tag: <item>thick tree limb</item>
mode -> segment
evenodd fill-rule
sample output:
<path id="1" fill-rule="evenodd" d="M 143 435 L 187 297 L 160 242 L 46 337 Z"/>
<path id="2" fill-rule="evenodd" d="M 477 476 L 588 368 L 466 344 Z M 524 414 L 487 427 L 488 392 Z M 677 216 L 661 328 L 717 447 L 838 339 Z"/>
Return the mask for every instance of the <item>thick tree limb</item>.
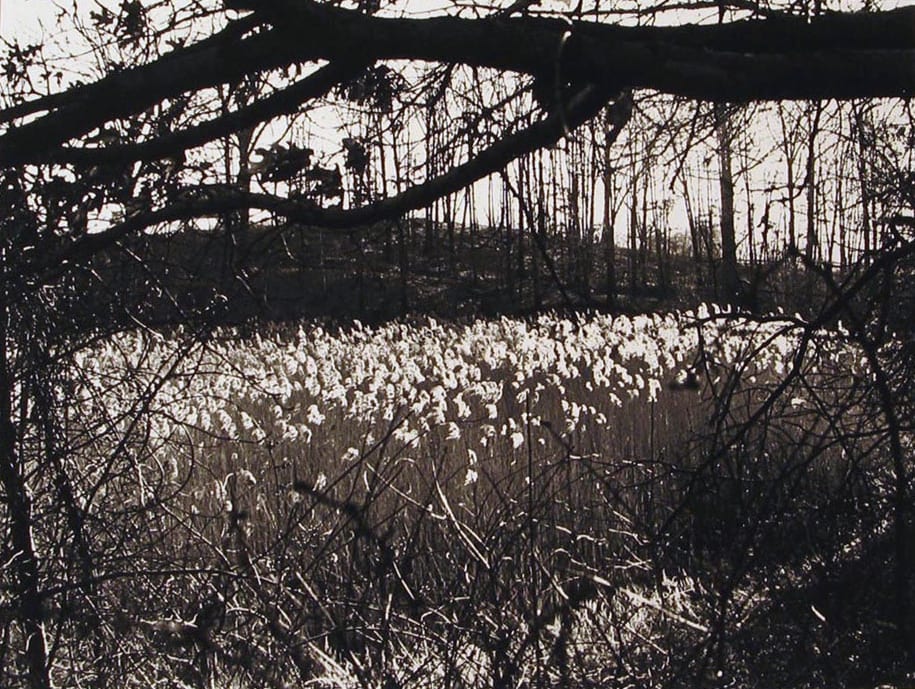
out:
<path id="1" fill-rule="evenodd" d="M 909 96 L 915 89 L 915 9 L 907 8 L 893 12 L 828 15 L 812 22 L 791 19 L 755 20 L 719 25 L 687 25 L 676 27 L 623 27 L 584 22 L 575 23 L 562 52 L 561 71 L 569 81 L 597 80 L 614 89 L 647 88 L 703 100 L 730 101 Z M 461 63 L 534 74 L 549 74 L 553 69 L 560 40 L 569 27 L 565 22 L 527 17 L 512 19 L 467 19 L 452 17 L 425 19 L 394 19 L 369 16 L 305 0 L 260 0 L 256 11 L 277 27 L 287 41 L 300 43 L 312 59 L 340 54 L 369 56 L 375 59 L 406 59 Z"/>
<path id="2" fill-rule="evenodd" d="M 217 40 L 181 49 L 147 65 L 112 74 L 95 83 L 43 101 L 40 106 L 55 108 L 33 122 L 7 131 L 0 139 L 0 165 L 14 165 L 33 160 L 115 118 L 136 114 L 167 98 L 241 78 L 245 74 L 302 62 L 406 59 L 471 65 L 537 75 L 561 74 L 572 85 L 596 82 L 609 91 L 648 88 L 701 100 L 733 101 L 911 96 L 915 90 L 915 8 L 879 13 L 834 14 L 809 22 L 779 18 L 710 26 L 650 27 L 622 27 L 584 22 L 575 24 L 566 40 L 567 23 L 533 17 L 468 19 L 453 17 L 421 19 L 370 16 L 307 0 L 259 0 L 255 20 L 275 26 L 256 34 L 228 30 Z M 34 110 L 27 104 L 11 111 L 19 114 Z"/>
<path id="3" fill-rule="evenodd" d="M 39 160 L 48 153 L 70 140 L 86 134 L 112 120 L 140 113 L 167 98 L 242 78 L 246 75 L 296 62 L 293 49 L 278 41 L 275 31 L 264 31 L 257 35 L 219 43 L 202 50 L 184 49 L 171 53 L 148 65 L 113 73 L 93 84 L 80 87 L 56 109 L 30 123 L 10 129 L 0 138 L 0 165 L 16 165 Z"/>
<path id="4" fill-rule="evenodd" d="M 329 64 L 297 82 L 247 106 L 205 122 L 140 143 L 91 148 L 62 147 L 45 155 L 39 162 L 106 164 L 142 160 L 148 161 L 157 160 L 188 150 L 281 115 L 294 113 L 304 102 L 326 95 L 334 86 L 358 75 L 368 64 L 364 63 L 339 62 Z"/>
<path id="5" fill-rule="evenodd" d="M 99 82 L 95 84 L 82 84 L 74 86 L 65 91 L 51 94 L 9 107 L 0 109 L 0 123 L 4 124 L 25 116 L 44 111 L 48 111 L 77 103 L 82 100 L 91 99 Z M 189 56 L 202 53 L 241 38 L 244 34 L 257 26 L 258 22 L 252 17 L 248 17 L 231 23 L 223 29 L 196 43 L 173 50 L 159 59 L 157 63 L 172 61 L 177 64 Z"/>

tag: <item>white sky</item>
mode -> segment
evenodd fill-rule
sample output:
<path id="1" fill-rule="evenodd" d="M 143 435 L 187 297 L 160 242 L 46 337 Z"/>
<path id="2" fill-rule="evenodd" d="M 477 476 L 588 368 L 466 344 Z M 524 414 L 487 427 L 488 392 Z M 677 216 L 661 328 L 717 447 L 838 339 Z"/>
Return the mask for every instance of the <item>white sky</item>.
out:
<path id="1" fill-rule="evenodd" d="M 52 26 L 57 9 L 54 2 L 50 0 L 0 0 L 0 35 L 5 40 L 18 39 L 24 42 L 41 37 L 40 22 L 46 26 Z"/>

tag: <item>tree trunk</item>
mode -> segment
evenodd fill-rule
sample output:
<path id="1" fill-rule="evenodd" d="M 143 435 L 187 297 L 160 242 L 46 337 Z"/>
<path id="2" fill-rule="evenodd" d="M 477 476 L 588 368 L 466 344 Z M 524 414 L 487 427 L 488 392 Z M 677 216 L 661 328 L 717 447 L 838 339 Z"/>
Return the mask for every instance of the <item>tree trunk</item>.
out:
<path id="1" fill-rule="evenodd" d="M 24 653 L 27 669 L 27 686 L 31 689 L 50 689 L 51 685 L 47 646 L 44 626 L 45 612 L 40 586 L 39 561 L 32 535 L 33 521 L 31 498 L 21 470 L 22 466 L 15 444 L 16 433 L 13 417 L 13 384 L 9 369 L 8 335 L 9 315 L 4 306 L 0 318 L 0 476 L 9 522 L 9 537 L 12 551 L 8 566 L 12 568 L 14 599 L 19 599 L 15 615 L 21 625 L 25 644 Z"/>
<path id="2" fill-rule="evenodd" d="M 668 272 L 666 266 L 666 262 L 667 244 L 665 236 L 665 231 L 660 218 L 656 218 L 655 227 L 655 249 L 658 273 L 658 286 L 665 295 L 668 291 L 669 285 Z"/>
<path id="3" fill-rule="evenodd" d="M 633 168 L 632 174 L 629 222 L 628 235 L 629 243 L 628 267 L 629 289 L 630 295 L 635 295 L 638 283 L 637 270 L 638 263 L 637 258 L 638 210 L 637 179 Z"/>
<path id="4" fill-rule="evenodd" d="M 738 302 L 740 288 L 737 269 L 736 242 L 734 216 L 734 184 L 732 174 L 732 161 L 730 116 L 723 105 L 716 104 L 715 112 L 720 172 L 720 195 L 721 199 L 720 218 L 721 246 L 722 253 L 721 274 L 722 299 L 727 303 L 734 304 Z"/>
<path id="5" fill-rule="evenodd" d="M 603 175 L 602 179 L 604 196 L 603 197 L 602 239 L 604 250 L 606 302 L 608 309 L 616 306 L 616 275 L 615 264 L 616 258 L 614 229 L 615 221 L 615 213 L 613 209 L 613 202 L 615 194 L 611 167 L 610 142 L 605 143 L 603 154 Z M 605 113 L 608 129 L 610 122 L 609 108 Z"/>
<path id="6" fill-rule="evenodd" d="M 703 268 L 703 247 L 700 235 L 699 220 L 693 207 L 688 185 L 685 176 L 682 181 L 684 203 L 685 203 L 691 246 L 691 252 L 694 270 L 696 290 L 700 291 L 704 285 Z"/>
<path id="7" fill-rule="evenodd" d="M 807 143 L 806 180 L 807 204 L 807 221 L 805 254 L 809 262 L 818 260 L 821 255 L 816 224 L 817 219 L 816 170 L 816 139 L 818 132 L 820 119 L 822 112 L 822 102 L 818 101 L 814 106 L 814 112 Z"/>
<path id="8" fill-rule="evenodd" d="M 409 309 L 408 280 L 409 266 L 408 247 L 404 229 L 404 222 L 410 222 L 409 218 L 404 220 L 399 218 L 396 222 L 399 256 L 399 275 L 400 297 L 400 306 L 401 314 L 405 315 Z"/>
<path id="9" fill-rule="evenodd" d="M 861 214 L 861 230 L 863 241 L 864 260 L 868 263 L 872 260 L 870 255 L 872 246 L 871 244 L 872 222 L 870 204 L 871 191 L 868 176 L 868 152 L 870 144 L 869 124 L 867 114 L 861 106 L 853 107 L 857 144 L 857 167 L 860 190 Z"/>

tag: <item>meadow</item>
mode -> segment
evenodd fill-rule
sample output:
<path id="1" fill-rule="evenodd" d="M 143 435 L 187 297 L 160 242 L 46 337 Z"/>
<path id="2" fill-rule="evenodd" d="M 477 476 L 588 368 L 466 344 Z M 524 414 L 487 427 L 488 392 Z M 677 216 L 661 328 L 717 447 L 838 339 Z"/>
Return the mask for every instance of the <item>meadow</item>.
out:
<path id="1" fill-rule="evenodd" d="M 763 666 L 778 674 L 812 653 L 838 653 L 794 613 L 833 618 L 828 595 L 812 588 L 826 562 L 855 562 L 867 539 L 886 531 L 886 518 L 860 518 L 864 502 L 878 514 L 888 494 L 881 454 L 865 450 L 869 415 L 856 382 L 868 378 L 867 360 L 841 331 L 811 331 L 797 318 L 748 319 L 704 306 L 696 310 L 643 316 L 557 315 L 451 324 L 430 320 L 338 328 L 310 324 L 208 333 L 139 331 L 119 334 L 74 355 L 66 424 L 80 509 L 117 523 L 98 539 L 108 556 L 102 577 L 120 653 L 107 668 L 129 686 L 216 686 L 275 685 L 379 687 L 664 686 L 690 679 L 722 686 L 756 686 Z M 120 584 L 128 567 L 133 585 Z"/>

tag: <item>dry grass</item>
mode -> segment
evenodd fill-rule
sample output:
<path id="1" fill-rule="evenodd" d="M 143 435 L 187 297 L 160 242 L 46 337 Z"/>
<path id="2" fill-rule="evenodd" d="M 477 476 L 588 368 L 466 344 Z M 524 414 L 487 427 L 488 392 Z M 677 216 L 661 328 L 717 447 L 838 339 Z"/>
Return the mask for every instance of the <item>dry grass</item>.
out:
<path id="1" fill-rule="evenodd" d="M 143 570 L 175 569 L 171 577 L 150 576 L 142 615 L 126 602 L 126 626 L 138 641 L 170 636 L 155 625 L 167 617 L 195 622 L 206 638 L 175 654 L 193 682 L 308 681 L 337 686 L 481 686 L 627 684 L 655 685 L 694 669 L 702 654 L 675 659 L 671 649 L 704 647 L 721 621 L 711 588 L 717 581 L 688 566 L 707 567 L 696 531 L 722 523 L 719 508 L 760 510 L 759 496 L 726 494 L 728 487 L 769 484 L 784 465 L 762 457 L 747 461 L 751 446 L 773 453 L 830 430 L 816 407 L 837 404 L 837 382 L 858 374 L 854 351 L 828 338 L 801 366 L 821 366 L 821 389 L 780 397 L 767 414 L 764 438 L 749 433 L 736 452 L 719 453 L 723 429 L 737 428 L 787 374 L 801 336 L 790 321 L 754 323 L 702 312 L 648 317 L 480 321 L 464 327 L 429 323 L 329 331 L 307 326 L 244 338 L 227 331 L 185 348 L 179 333 L 166 338 L 137 334 L 117 337 L 82 361 L 71 423 L 78 454 L 84 489 L 97 484 L 93 499 L 117 501 L 146 532 Z M 828 448 L 802 460 L 831 478 L 836 450 Z M 736 584 L 728 595 L 749 610 L 760 601 Z M 716 477 L 716 491 L 693 501 L 694 483 Z M 670 385 L 685 369 L 695 371 L 698 387 Z M 160 657 L 136 661 L 151 674 L 164 673 Z M 290 660 L 281 667 L 271 661 L 279 654 Z M 735 569 L 716 564 L 724 577 Z M 730 397 L 725 415 L 717 404 Z"/>

